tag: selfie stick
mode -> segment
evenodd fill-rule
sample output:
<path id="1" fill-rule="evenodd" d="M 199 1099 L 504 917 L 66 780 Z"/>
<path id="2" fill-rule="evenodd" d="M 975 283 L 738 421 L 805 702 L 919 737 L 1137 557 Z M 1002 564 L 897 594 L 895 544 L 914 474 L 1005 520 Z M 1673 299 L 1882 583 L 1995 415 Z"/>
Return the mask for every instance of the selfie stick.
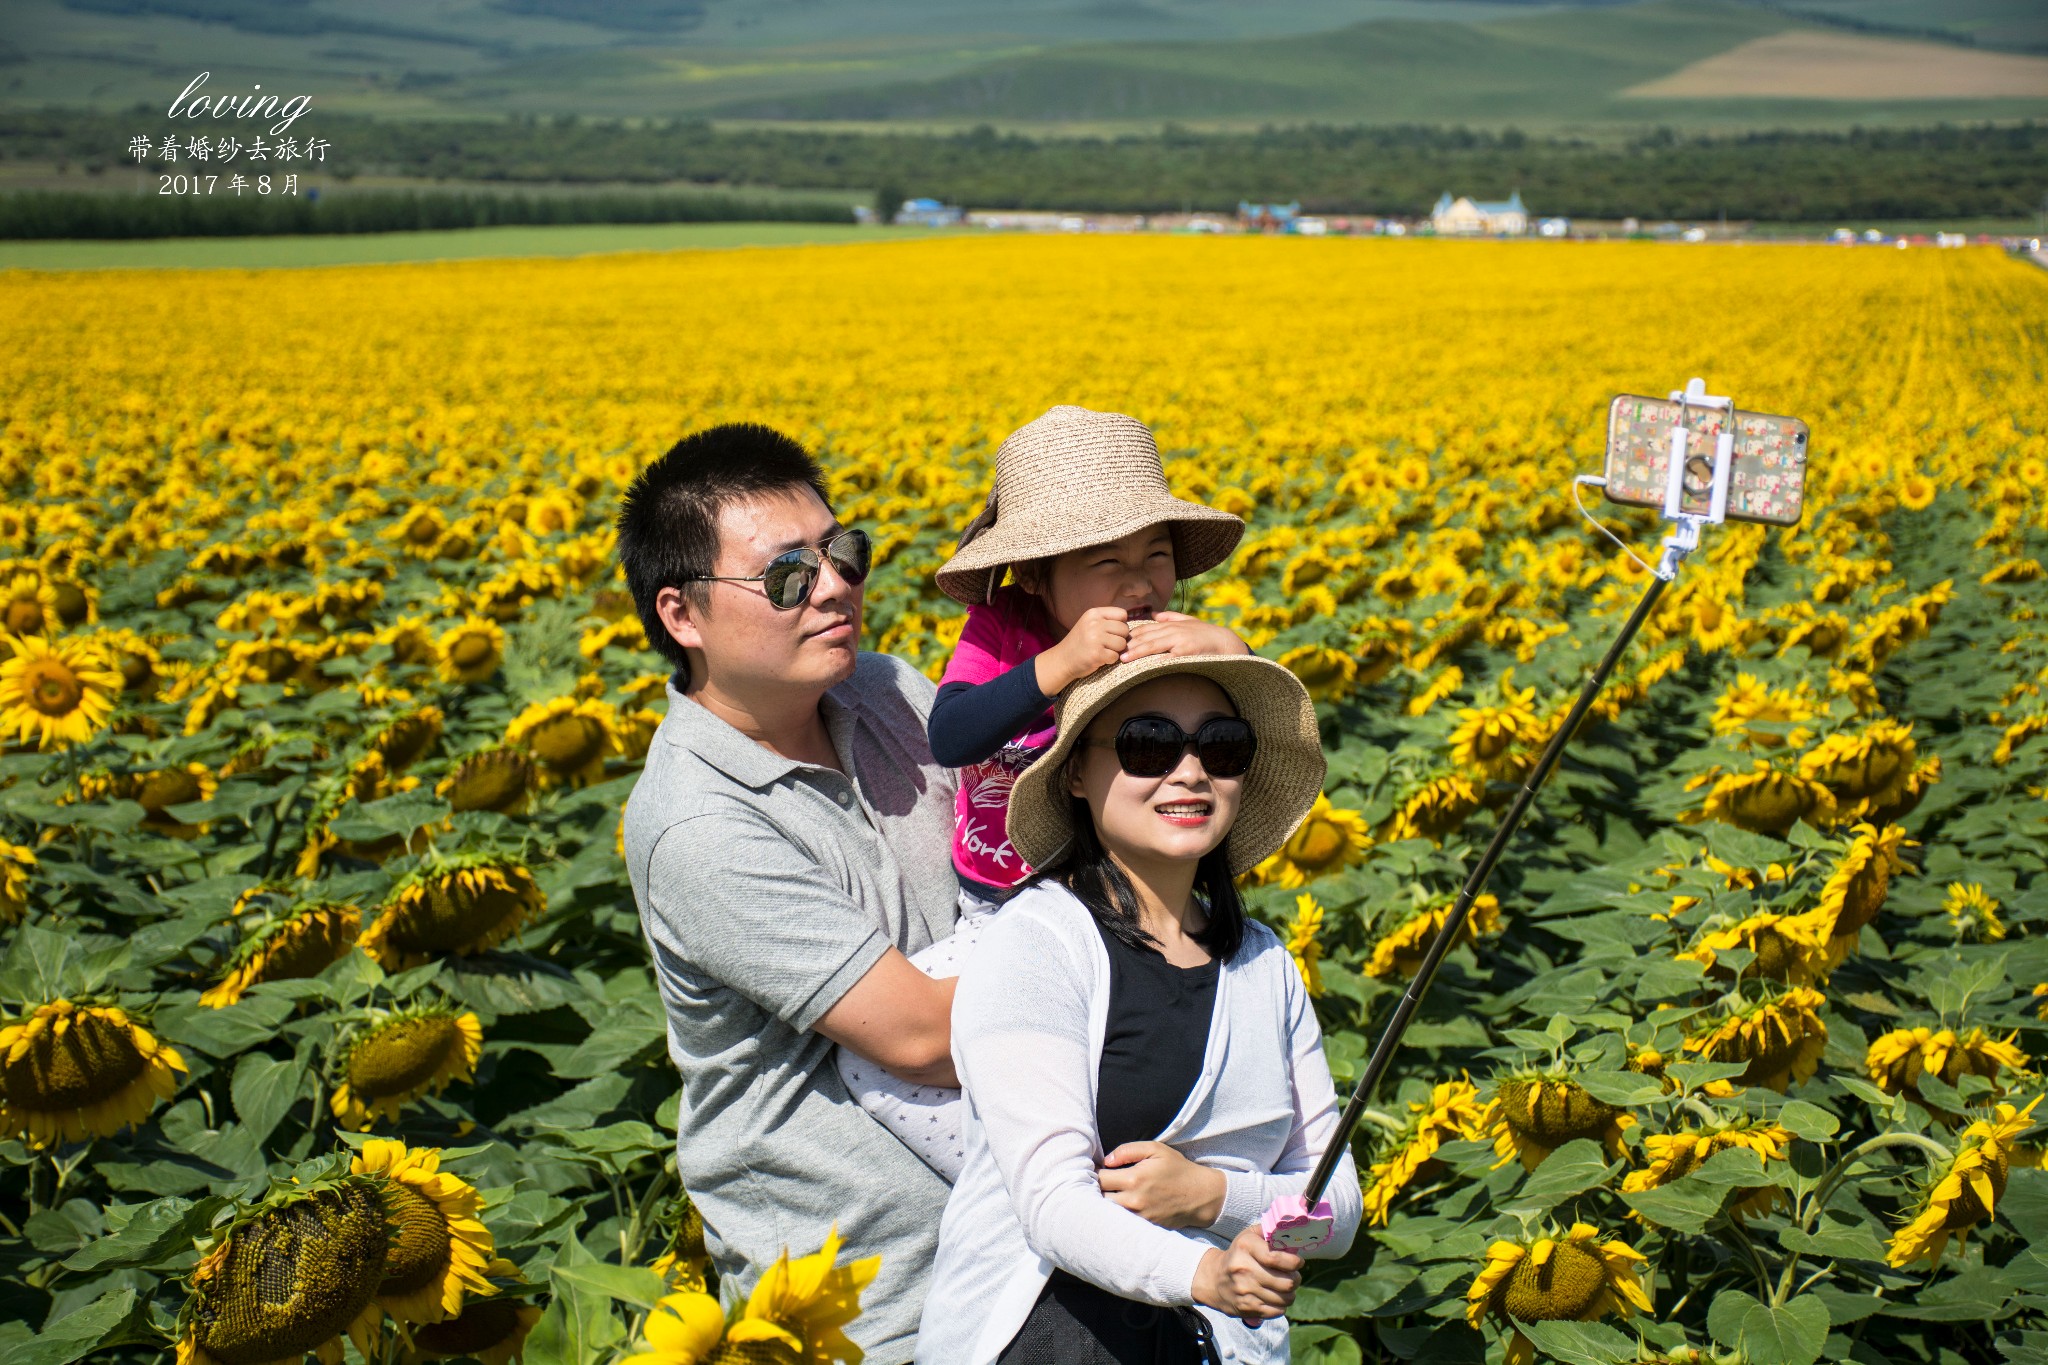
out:
<path id="1" fill-rule="evenodd" d="M 1724 522 L 1733 447 L 1731 398 L 1706 396 L 1702 379 L 1669 396 L 1680 404 L 1679 420 L 1672 431 L 1664 516 L 1676 524 L 1643 595 L 1609 649 L 1591 673 L 1567 715 L 1545 747 L 1468 878 L 1380 1038 L 1330 1140 L 1301 1195 L 1278 1198 L 1262 1217 L 1261 1228 L 1269 1247 L 1303 1251 L 1324 1244 L 1333 1235 L 1334 1213 L 1322 1196 L 1368 1102 L 1389 1066 L 1441 963 L 1462 932 L 1472 904 L 1484 888 L 1509 841 L 1624 652 L 1689 553 L 1697 547 L 1702 526 Z M 1708 512 L 1701 514 L 1681 511 L 1685 490 L 1687 409 L 1720 408 L 1731 416 L 1716 442 Z M 1582 474 L 1575 479 L 1574 500 L 1578 484 L 1606 485 L 1602 476 Z"/>

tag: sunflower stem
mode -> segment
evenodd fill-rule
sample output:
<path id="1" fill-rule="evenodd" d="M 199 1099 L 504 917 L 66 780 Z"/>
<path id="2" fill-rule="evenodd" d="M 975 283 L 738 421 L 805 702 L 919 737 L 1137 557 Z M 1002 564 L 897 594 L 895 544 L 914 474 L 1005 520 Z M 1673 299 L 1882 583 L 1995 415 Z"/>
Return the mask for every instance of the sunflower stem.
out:
<path id="1" fill-rule="evenodd" d="M 1929 1164 L 1952 1161 L 1954 1155 L 1942 1145 L 1921 1135 L 1904 1132 L 1890 1132 L 1869 1138 L 1846 1154 L 1823 1176 L 1799 1221 L 1800 1230 L 1804 1232 L 1810 1227 L 1855 1162 L 1868 1153 L 1891 1146 L 1912 1146 L 1929 1158 Z"/>
<path id="2" fill-rule="evenodd" d="M 1730 1221 L 1727 1226 L 1728 1238 L 1745 1253 L 1751 1263 L 1760 1297 L 1770 1297 L 1773 1292 L 1770 1274 L 1754 1244 L 1740 1226 Z"/>

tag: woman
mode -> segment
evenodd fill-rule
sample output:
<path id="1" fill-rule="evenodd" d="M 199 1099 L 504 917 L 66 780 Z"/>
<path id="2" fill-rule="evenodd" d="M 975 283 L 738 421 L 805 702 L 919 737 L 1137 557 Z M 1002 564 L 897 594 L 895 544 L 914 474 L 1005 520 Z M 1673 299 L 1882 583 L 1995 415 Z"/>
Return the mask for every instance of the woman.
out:
<path id="1" fill-rule="evenodd" d="M 1276 1197 L 1299 1194 L 1339 1115 L 1317 1023 L 1297 968 L 1272 932 L 1243 915 L 1232 881 L 1279 848 L 1314 805 L 1325 771 L 1311 700 L 1290 672 L 1256 656 L 1160 656 L 1105 668 L 1061 694 L 1055 742 L 1015 780 L 1007 831 L 1020 857 L 1040 871 L 994 918 L 962 974 L 953 1009 L 953 1056 L 968 1099 L 964 1167 L 945 1211 L 917 1348 L 920 1365 L 1163 1365 L 1202 1361 L 1206 1334 L 1223 1360 L 1287 1361 L 1286 1309 L 1299 1282 L 1300 1256 L 1266 1248 L 1257 1221 Z M 1356 1230 L 1361 1204 L 1356 1169 L 1347 1153 L 1327 1193 L 1336 1211 L 1334 1239 L 1314 1254 L 1342 1255 Z"/>

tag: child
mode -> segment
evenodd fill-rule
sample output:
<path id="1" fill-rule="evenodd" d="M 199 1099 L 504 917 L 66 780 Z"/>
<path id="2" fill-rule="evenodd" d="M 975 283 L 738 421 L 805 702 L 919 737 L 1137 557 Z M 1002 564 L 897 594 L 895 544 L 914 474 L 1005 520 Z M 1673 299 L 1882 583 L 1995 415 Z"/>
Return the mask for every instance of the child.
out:
<path id="1" fill-rule="evenodd" d="M 1249 653 L 1234 632 L 1167 609 L 1176 584 L 1227 560 L 1245 529 L 1238 517 L 1171 496 L 1151 431 L 1131 417 L 1061 404 L 1011 434 L 1000 446 L 990 501 L 963 533 L 954 556 L 936 572 L 940 589 L 968 606 L 968 620 L 943 676 L 928 724 L 933 757 L 960 770 L 953 861 L 960 888 L 956 932 L 911 958 L 933 978 L 955 977 L 985 923 L 1030 873 L 1009 842 L 1006 823 L 1011 783 L 1054 738 L 1051 701 L 1069 685 L 1111 664 L 1158 654 Z M 959 1090 L 902 1081 L 842 1047 L 837 1054 L 842 1077 L 858 1102 L 949 1181 L 961 1168 Z"/>

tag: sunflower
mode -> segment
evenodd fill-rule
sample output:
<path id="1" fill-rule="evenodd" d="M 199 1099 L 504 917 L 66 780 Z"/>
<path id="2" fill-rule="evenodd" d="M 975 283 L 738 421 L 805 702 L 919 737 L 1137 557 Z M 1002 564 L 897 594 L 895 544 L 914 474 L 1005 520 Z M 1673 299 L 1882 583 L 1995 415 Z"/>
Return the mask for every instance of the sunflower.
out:
<path id="1" fill-rule="evenodd" d="M 1858 819 L 1869 806 L 1883 806 L 1898 798 L 1915 767 L 1916 748 L 1911 725 L 1881 718 L 1858 734 L 1839 733 L 1830 736 L 1801 757 L 1797 767 L 1801 775 L 1829 787 L 1840 808 L 1840 819 Z"/>
<path id="2" fill-rule="evenodd" d="M 369 747 L 380 756 L 387 772 L 398 773 L 429 753 L 441 737 L 444 721 L 443 712 L 436 706 L 428 705 L 398 717 L 391 721 L 369 740 Z"/>
<path id="3" fill-rule="evenodd" d="M 1849 637 L 1849 621 L 1844 617 L 1834 612 L 1820 613 L 1808 603 L 1798 603 L 1800 611 L 1786 631 L 1779 651 L 1781 655 L 1795 648 L 1805 648 L 1813 657 L 1832 659 L 1839 655 Z"/>
<path id="4" fill-rule="evenodd" d="M 620 715 L 616 737 L 622 756 L 632 762 L 643 762 L 663 719 L 662 713 L 645 708 Z"/>
<path id="5" fill-rule="evenodd" d="M 786 1251 L 761 1275 L 748 1297 L 743 1311 L 726 1332 L 727 1343 L 773 1342 L 795 1352 L 798 1365 L 833 1365 L 837 1362 L 859 1362 L 862 1354 L 841 1329 L 860 1315 L 859 1292 L 874 1279 L 882 1260 L 878 1254 L 843 1266 L 834 1266 L 840 1244 L 835 1224 L 818 1252 L 791 1262 Z"/>
<path id="6" fill-rule="evenodd" d="M 1718 955 L 1735 948 L 1754 954 L 1754 961 L 1743 969 L 1742 975 L 1786 982 L 1792 985 L 1809 985 L 1824 978 L 1831 966 L 1825 920 L 1815 914 L 1783 915 L 1768 912 L 1748 916 L 1737 923 L 1703 933 L 1687 950 L 1676 955 L 1678 961 L 1696 961 L 1726 980 L 1736 975 L 1717 963 Z"/>
<path id="7" fill-rule="evenodd" d="M 1512 688 L 1511 673 L 1503 676 L 1501 687 L 1503 702 L 1499 706 L 1459 709 L 1456 713 L 1460 723 L 1449 737 L 1452 762 L 1476 773 L 1481 780 L 1511 780 L 1520 777 L 1528 763 L 1518 751 L 1532 742 L 1541 727 L 1529 704 L 1536 692 L 1533 687 L 1517 691 Z"/>
<path id="8" fill-rule="evenodd" d="M 625 1356 L 618 1365 L 711 1365 L 715 1357 L 732 1358 L 736 1353 L 718 1351 L 725 1334 L 726 1319 L 717 1299 L 702 1291 L 685 1291 L 664 1295 L 647 1317 L 643 1333 L 648 1350 Z M 793 1352 L 783 1352 L 783 1359 L 794 1360 Z"/>
<path id="9" fill-rule="evenodd" d="M 1399 926 L 1379 939 L 1364 970 L 1371 977 L 1385 979 L 1395 976 L 1413 977 L 1419 969 L 1431 943 L 1447 922 L 1455 900 L 1411 915 Z M 1474 899 L 1455 946 L 1477 944 L 1480 935 L 1498 933 L 1501 928 L 1498 898 L 1489 893 Z"/>
<path id="10" fill-rule="evenodd" d="M 1884 804 L 1872 803 L 1864 817 L 1869 823 L 1880 826 L 1898 822 L 1915 809 L 1928 790 L 1940 780 L 1942 772 L 1942 760 L 1940 754 L 1930 754 L 1920 762 L 1902 784 L 1897 795 Z"/>
<path id="11" fill-rule="evenodd" d="M 1740 649 L 1750 630 L 1749 624 L 1738 615 L 1728 602 L 1708 591 L 1702 591 L 1694 594 L 1686 604 L 1685 611 L 1691 640 L 1704 650 Z"/>
<path id="12" fill-rule="evenodd" d="M 1326 795 L 1318 795 L 1311 811 L 1281 849 L 1257 866 L 1259 880 L 1286 888 L 1298 887 L 1357 863 L 1372 841 L 1367 825 L 1358 811 L 1333 807 Z"/>
<path id="13" fill-rule="evenodd" d="M 411 1325 L 408 1334 L 411 1344 L 400 1352 L 403 1365 L 423 1365 L 427 1361 L 474 1357 L 482 1365 L 508 1365 L 521 1355 L 527 1337 L 543 1316 L 542 1309 L 522 1299 L 507 1297 L 472 1298 L 459 1314 L 442 1322 Z M 487 1277 L 518 1279 L 518 1272 L 510 1261 L 495 1257 L 485 1269 Z"/>
<path id="14" fill-rule="evenodd" d="M 438 671 L 442 679 L 448 682 L 477 683 L 487 680 L 497 672 L 503 660 L 504 632 L 496 622 L 482 617 L 471 616 L 440 634 L 436 643 Z"/>
<path id="15" fill-rule="evenodd" d="M 1746 1062 L 1746 1070 L 1736 1080 L 1740 1085 L 1765 1087 L 1782 1091 L 1813 1076 L 1826 1045 L 1827 1029 L 1817 1012 L 1826 999 L 1812 988 L 1796 986 L 1757 1003 L 1744 1005 L 1710 1022 L 1707 1031 L 1684 1039 L 1683 1051 L 1698 1054 L 1699 1061 Z"/>
<path id="16" fill-rule="evenodd" d="M 1425 1103 L 1411 1103 L 1408 1121 L 1394 1139 L 1388 1156 L 1371 1164 L 1364 1194 L 1364 1212 L 1370 1223 L 1385 1225 L 1394 1198 L 1434 1162 L 1436 1153 L 1446 1141 L 1477 1138 L 1492 1125 L 1492 1106 L 1479 1099 L 1478 1087 L 1466 1079 L 1437 1083 Z"/>
<path id="17" fill-rule="evenodd" d="M 1753 1150 L 1763 1162 L 1784 1161 L 1793 1135 L 1777 1124 L 1745 1118 L 1740 1121 L 1701 1128 L 1689 1128 L 1671 1133 L 1645 1135 L 1642 1142 L 1650 1164 L 1625 1176 L 1620 1189 L 1627 1194 L 1658 1188 L 1677 1180 L 1697 1169 L 1717 1152 L 1734 1149 Z M 1763 1215 L 1784 1198 L 1782 1191 L 1773 1186 L 1742 1187 L 1733 1191 L 1735 1201 L 1728 1211 L 1736 1219 Z"/>
<path id="18" fill-rule="evenodd" d="M 1577 1139 L 1599 1139 L 1611 1159 L 1623 1151 L 1622 1130 L 1635 1124 L 1635 1118 L 1624 1110 L 1594 1098 L 1563 1070 L 1513 1072 L 1495 1079 L 1493 1090 L 1492 1133 L 1499 1166 L 1518 1158 L 1525 1169 L 1534 1170 L 1555 1149 Z"/>
<path id="19" fill-rule="evenodd" d="M 437 1094 L 454 1080 L 469 1081 L 481 1052 L 482 1030 L 477 1016 L 435 1004 L 388 1014 L 350 1039 L 341 1067 L 342 1081 L 331 1096 L 330 1107 L 337 1121 L 357 1131 L 367 1131 L 378 1117 L 396 1121 L 403 1106 L 431 1093 Z"/>
<path id="20" fill-rule="evenodd" d="M 360 932 L 361 910 L 353 905 L 315 901 L 247 936 L 236 950 L 224 977 L 200 997 L 199 1004 L 222 1009 L 239 1001 L 250 986 L 262 982 L 313 977 L 348 953 Z"/>
<path id="21" fill-rule="evenodd" d="M 1795 728 L 1788 732 L 1773 727 L 1798 724 L 1819 715 L 1821 708 L 1803 680 L 1794 688 L 1769 688 L 1754 675 L 1742 672 L 1716 700 L 1709 722 L 1717 735 L 1740 735 L 1743 747 L 1776 748 L 1789 744 L 1798 748 L 1806 743 L 1805 731 Z"/>
<path id="22" fill-rule="evenodd" d="M 1936 491 L 1936 484 L 1930 477 L 1916 471 L 1906 475 L 1898 481 L 1897 495 L 1901 505 L 1912 511 L 1923 511 L 1932 504 Z"/>
<path id="23" fill-rule="evenodd" d="M 601 776 L 604 758 L 618 749 L 616 737 L 617 719 L 614 708 L 600 700 L 559 697 L 530 705 L 509 725 L 503 742 L 509 747 L 525 747 L 540 763 L 543 780 L 584 786 Z"/>
<path id="24" fill-rule="evenodd" d="M 2038 1095 L 2022 1109 L 2003 1103 L 1996 1104 L 1994 1118 L 1977 1120 L 1961 1136 L 1961 1147 L 1927 1187 L 1911 1220 L 1892 1237 L 1887 1256 L 1887 1263 L 1897 1269 L 1924 1257 L 1931 1267 L 1937 1265 L 1952 1235 L 1961 1240 L 1969 1229 L 1993 1218 L 1997 1200 L 2003 1197 L 2018 1138 L 2032 1127 L 2031 1113 L 2041 1100 Z"/>
<path id="25" fill-rule="evenodd" d="M 531 756 L 521 749 L 501 747 L 473 754 L 463 759 L 436 786 L 436 794 L 447 799 L 453 811 L 487 810 L 510 814 L 522 811 L 536 780 L 536 766 Z"/>
<path id="26" fill-rule="evenodd" d="M 1356 684 L 1359 664 L 1353 657 L 1340 651 L 1316 645 L 1306 645 L 1288 651 L 1279 657 L 1278 662 L 1297 676 L 1314 700 L 1339 701 L 1350 694 Z"/>
<path id="27" fill-rule="evenodd" d="M 1825 786 L 1806 778 L 1773 768 L 1767 760 L 1757 759 L 1752 773 L 1718 775 L 1700 809 L 1690 820 L 1714 820 L 1754 832 L 1782 837 L 1794 823 L 1803 820 L 1815 825 L 1830 823 L 1835 809 L 1834 798 Z"/>
<path id="28" fill-rule="evenodd" d="M 2010 763 L 2016 752 L 2031 739 L 2048 733 L 2048 712 L 2021 717 L 2006 727 L 1992 753 L 1991 760 L 1995 766 L 2004 766 Z"/>
<path id="29" fill-rule="evenodd" d="M 93 1137 L 110 1137 L 146 1119 L 158 1101 L 172 1098 L 186 1066 L 180 1054 L 130 1019 L 121 1008 L 58 1000 L 37 1006 L 24 1017 L 0 1027 L 0 1132 L 38 1148 Z"/>
<path id="30" fill-rule="evenodd" d="M 361 940 L 361 946 L 389 970 L 406 970 L 438 956 L 469 956 L 496 947 L 545 910 L 545 898 L 531 872 L 520 862 L 497 855 L 470 853 L 410 873 L 398 884 Z"/>
<path id="31" fill-rule="evenodd" d="M 673 1230 L 668 1248 L 650 1265 L 672 1289 L 709 1293 L 712 1287 L 710 1258 L 705 1241 L 705 1224 L 696 1203 L 685 1193 L 678 1197 L 679 1210 L 673 1220 Z"/>
<path id="32" fill-rule="evenodd" d="M 1943 907 L 1956 938 L 1987 942 L 1999 941 L 2005 937 L 2006 930 L 1998 914 L 2000 903 L 1985 892 L 1981 883 L 1956 883 L 1947 886 Z"/>
<path id="33" fill-rule="evenodd" d="M 1594 1321 L 1611 1314 L 1625 1318 L 1637 1311 L 1651 1312 L 1652 1304 L 1643 1282 L 1645 1257 L 1619 1241 L 1600 1241 L 1600 1233 L 1590 1224 L 1576 1223 L 1561 1236 L 1544 1235 L 1533 1242 L 1500 1239 L 1491 1244 L 1467 1294 L 1467 1321 L 1476 1328 L 1490 1315 L 1505 1328 L 1518 1321 Z M 1508 1365 L 1527 1365 L 1535 1359 L 1533 1343 L 1517 1331 L 1512 1334 L 1506 1358 Z"/>
<path id="34" fill-rule="evenodd" d="M 1480 805 L 1481 789 L 1468 777 L 1457 772 L 1432 778 L 1407 797 L 1377 831 L 1377 836 L 1386 843 L 1411 838 L 1425 838 L 1439 844 L 1458 829 Z"/>
<path id="35" fill-rule="evenodd" d="M 18 923 L 26 916 L 30 875 L 37 865 L 37 858 L 32 849 L 0 839 L 0 923 Z"/>
<path id="36" fill-rule="evenodd" d="M 1997 1083 L 2002 1071 L 2023 1072 L 2030 1058 L 2016 1046 L 2016 1031 L 2002 1040 L 1988 1036 L 1982 1028 L 1972 1028 L 1960 1036 L 1952 1030 L 1921 1027 L 1887 1032 L 1869 1045 L 1864 1068 L 1879 1088 L 1888 1094 L 1910 1093 L 1918 1098 L 1918 1082 L 1923 1075 L 1934 1075 L 1952 1087 L 1966 1074 L 1990 1078 L 1998 1094 L 2005 1088 Z"/>
<path id="37" fill-rule="evenodd" d="M 1838 962 L 1854 943 L 1862 928 L 1873 921 L 1887 898 L 1891 876 L 1905 868 L 1898 851 L 1904 841 L 1902 829 L 1892 824 L 1881 831 L 1866 822 L 1854 826 L 1852 842 L 1822 888 L 1816 909 L 1828 926 L 1831 953 Z"/>
<path id="38" fill-rule="evenodd" d="M 181 1317 L 175 1365 L 252 1365 L 296 1361 L 311 1351 L 326 1365 L 341 1365 L 343 1334 L 351 1337 L 363 1359 L 376 1359 L 375 1337 L 382 1315 L 373 1303 L 392 1235 L 378 1181 L 350 1174 L 307 1187 L 289 1187 L 238 1218 L 219 1235 L 191 1274 L 189 1295 Z"/>
<path id="39" fill-rule="evenodd" d="M 388 649 L 393 662 L 401 665 L 430 666 L 435 664 L 437 659 L 435 640 L 426 617 L 417 615 L 401 615 L 394 621 L 375 631 L 374 640 Z"/>
<path id="40" fill-rule="evenodd" d="M 1406 704 L 1407 715 L 1418 716 L 1424 714 L 1438 702 L 1456 692 L 1464 685 L 1463 670 L 1456 665 L 1450 665 L 1443 670 Z"/>
<path id="41" fill-rule="evenodd" d="M 10 734 L 22 741 L 34 737 L 40 750 L 88 742 L 104 729 L 112 715 L 114 699 L 124 686 L 123 674 L 110 667 L 98 647 L 79 637 L 56 640 L 0 634 L 10 656 L 0 663 L 0 737 Z"/>
<path id="42" fill-rule="evenodd" d="M 1405 619 L 1387 620 L 1377 617 L 1370 617 L 1353 628 L 1352 638 L 1357 666 L 1356 684 L 1363 687 L 1382 681 L 1394 668 L 1407 661 L 1412 627 Z"/>
<path id="43" fill-rule="evenodd" d="M 351 1163 L 352 1172 L 383 1177 L 386 1211 L 396 1231 L 376 1294 L 376 1303 L 394 1318 L 407 1323 L 439 1323 L 461 1313 L 465 1295 L 489 1296 L 494 1290 L 485 1276 L 493 1256 L 493 1237 L 476 1216 L 480 1198 L 476 1189 L 456 1176 L 439 1170 L 439 1148 L 408 1148 L 401 1140 L 369 1139 Z"/>
<path id="44" fill-rule="evenodd" d="M 1296 915 L 1288 929 L 1287 947 L 1295 962 L 1311 997 L 1320 997 L 1324 992 L 1319 963 L 1323 951 L 1318 936 L 1326 913 L 1310 893 L 1303 893 L 1296 897 Z"/>
<path id="45" fill-rule="evenodd" d="M 57 589 L 32 562 L 15 560 L 0 568 L 0 631 L 20 636 L 53 634 L 61 627 Z"/>

